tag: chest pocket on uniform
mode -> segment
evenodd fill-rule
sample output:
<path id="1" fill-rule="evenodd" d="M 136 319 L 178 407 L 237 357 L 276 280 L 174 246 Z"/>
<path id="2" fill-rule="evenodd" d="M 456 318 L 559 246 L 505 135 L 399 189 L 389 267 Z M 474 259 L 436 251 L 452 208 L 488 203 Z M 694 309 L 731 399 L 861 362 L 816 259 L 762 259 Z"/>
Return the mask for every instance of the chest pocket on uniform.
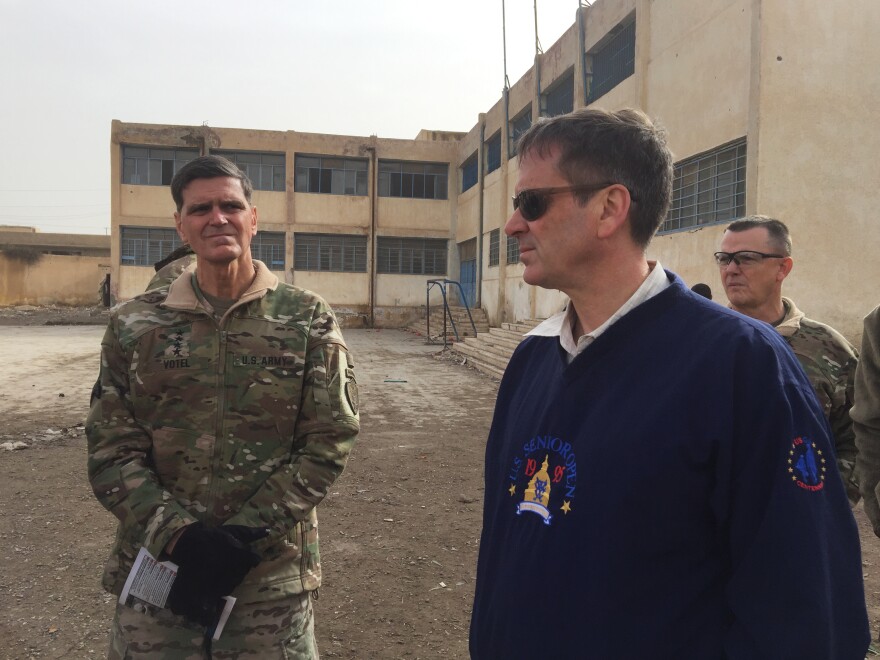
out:
<path id="1" fill-rule="evenodd" d="M 274 426 L 282 439 L 292 439 L 295 420 L 300 406 L 304 360 L 294 349 L 279 342 L 255 342 L 243 341 L 239 339 L 230 345 L 226 380 L 229 412 L 243 421 L 250 420 L 252 424 Z"/>
<path id="2" fill-rule="evenodd" d="M 138 418 L 148 419 L 153 426 L 178 426 L 181 422 L 181 410 L 201 410 L 214 404 L 213 390 L 216 379 L 216 345 L 208 338 L 195 337 L 191 324 L 167 329 L 160 329 L 140 341 L 132 360 L 131 387 Z"/>

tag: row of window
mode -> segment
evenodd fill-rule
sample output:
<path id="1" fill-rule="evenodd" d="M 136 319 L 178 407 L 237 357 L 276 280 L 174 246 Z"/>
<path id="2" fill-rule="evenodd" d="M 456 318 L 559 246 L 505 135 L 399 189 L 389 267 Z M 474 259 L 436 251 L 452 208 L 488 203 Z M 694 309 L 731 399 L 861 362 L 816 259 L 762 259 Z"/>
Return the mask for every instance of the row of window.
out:
<path id="1" fill-rule="evenodd" d="M 298 271 L 367 272 L 367 237 L 357 235 L 294 233 L 294 269 Z M 377 272 L 383 274 L 446 275 L 447 259 L 447 239 L 377 237 Z M 182 244 L 175 229 L 122 226 L 121 231 L 121 264 L 129 266 L 149 266 L 163 259 Z M 264 262 L 273 270 L 284 270 L 285 236 L 283 232 L 258 231 L 250 246 L 252 257 Z"/>
<path id="2" fill-rule="evenodd" d="M 662 233 L 697 226 L 731 221 L 745 215 L 746 147 L 746 139 L 742 138 L 682 161 L 675 165 L 670 211 L 658 230 Z M 496 229 L 489 232 L 489 266 L 499 266 L 500 230 Z M 517 240 L 507 237 L 507 264 L 515 263 L 519 260 Z"/>
<path id="3" fill-rule="evenodd" d="M 674 170 L 672 203 L 668 216 L 660 228 L 660 233 L 732 220 L 745 214 L 746 140 L 743 138 L 677 163 Z M 365 272 L 367 260 L 366 236 L 297 233 L 295 243 L 295 270 Z M 446 269 L 446 241 L 442 239 L 423 239 L 378 237 L 377 270 L 381 273 L 444 274 Z M 152 265 L 181 244 L 174 229 L 122 227 L 122 263 L 126 265 Z M 379 172 L 382 184 L 405 192 L 409 195 L 446 184 L 440 170 L 424 164 L 417 167 L 402 163 L 382 164 L 388 168 Z M 284 233 L 260 231 L 253 239 L 251 249 L 253 256 L 276 269 L 284 270 Z M 498 266 L 500 259 L 500 230 L 496 229 L 489 233 L 489 266 Z M 519 254 L 517 240 L 507 237 L 507 263 L 517 263 Z M 346 159 L 337 159 L 329 163 L 319 162 L 319 169 L 326 165 L 335 166 L 336 172 L 362 172 L 357 169 L 346 169 Z"/>
<path id="4" fill-rule="evenodd" d="M 131 266 L 150 266 L 163 259 L 174 250 L 183 245 L 175 229 L 167 228 L 121 226 L 121 264 Z M 284 270 L 284 232 L 273 232 L 259 231 L 253 238 L 250 246 L 252 257 L 261 261 L 274 270 Z"/>
<path id="5" fill-rule="evenodd" d="M 296 154 L 294 188 L 296 192 L 364 196 L 368 194 L 368 160 L 330 156 L 309 156 Z M 395 197 L 442 200 L 448 199 L 448 164 L 379 160 L 378 196 Z M 197 150 L 123 145 L 122 182 L 126 184 L 164 186 L 170 185 L 173 176 L 182 166 L 200 155 Z M 284 154 L 219 150 L 211 153 L 228 158 L 247 174 L 256 190 L 285 191 L 286 167 Z"/>
<path id="6" fill-rule="evenodd" d="M 588 73 L 587 102 L 591 104 L 634 73 L 635 55 L 635 19 L 631 16 L 613 29 L 597 48 L 585 55 L 585 69 Z M 571 112 L 574 107 L 574 71 L 570 70 L 558 78 L 540 97 L 541 116 L 551 117 Z M 516 144 L 518 139 L 532 124 L 531 106 L 527 106 L 510 121 L 509 132 L 510 143 L 508 149 L 509 157 L 516 155 Z M 499 168 L 501 161 L 501 136 L 499 131 L 485 142 L 484 170 L 487 174 Z M 476 171 L 476 153 L 461 165 L 462 191 L 469 189 L 477 182 Z"/>
<path id="7" fill-rule="evenodd" d="M 673 197 L 669 215 L 660 228 L 662 232 L 732 220 L 743 215 L 745 210 L 746 139 L 741 139 L 678 163 L 674 169 Z M 367 240 L 364 236 L 297 233 L 294 248 L 295 270 L 307 271 L 366 272 L 367 256 Z M 446 273 L 447 243 L 444 239 L 430 239 L 379 237 L 377 247 L 377 272 L 389 273 L 442 275 Z M 160 260 L 181 244 L 175 229 L 122 227 L 121 246 L 121 260 L 124 265 L 150 265 Z M 259 231 L 250 244 L 252 255 L 276 270 L 284 270 L 284 233 Z M 426 169 L 389 168 L 385 172 L 387 185 L 399 185 L 410 190 L 415 186 L 436 185 L 438 173 Z M 489 267 L 498 266 L 500 261 L 500 229 L 489 232 Z M 507 264 L 517 263 L 520 256 L 516 238 L 506 237 Z"/>

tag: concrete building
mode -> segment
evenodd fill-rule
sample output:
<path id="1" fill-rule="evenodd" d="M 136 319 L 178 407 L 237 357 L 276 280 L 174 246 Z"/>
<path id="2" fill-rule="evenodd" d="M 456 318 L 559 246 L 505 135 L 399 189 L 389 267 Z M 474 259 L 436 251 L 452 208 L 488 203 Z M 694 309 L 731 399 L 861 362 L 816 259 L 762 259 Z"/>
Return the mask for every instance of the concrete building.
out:
<path id="1" fill-rule="evenodd" d="M 100 301 L 99 286 L 110 269 L 110 236 L 49 233 L 40 232 L 31 227 L 0 226 L 0 306 L 57 304 L 66 305 L 95 305 Z"/>
<path id="2" fill-rule="evenodd" d="M 446 277 L 449 258 L 448 242 L 454 210 L 455 186 L 450 184 L 461 133 L 423 132 L 414 140 L 406 140 L 220 128 L 131 124 L 114 121 L 112 125 L 111 174 L 112 260 L 114 267 L 112 290 L 117 299 L 127 299 L 143 291 L 153 272 L 152 264 L 180 244 L 171 218 L 175 210 L 168 185 L 175 171 L 186 161 L 206 152 L 229 157 L 247 172 L 255 187 L 253 202 L 258 210 L 258 233 L 251 248 L 254 254 L 287 281 L 318 292 L 330 302 L 346 325 L 401 326 L 416 318 L 426 299 L 426 279 Z"/>
<path id="3" fill-rule="evenodd" d="M 151 260 L 174 243 L 168 182 L 178 164 L 206 150 L 231 155 L 261 181 L 256 197 L 262 233 L 255 248 L 296 284 L 319 291 L 351 322 L 399 326 L 424 304 L 426 278 L 444 276 L 461 282 L 471 300 L 486 311 L 491 323 L 551 315 L 565 303 L 562 294 L 524 285 L 515 244 L 503 234 L 517 177 L 514 141 L 535 119 L 590 105 L 613 109 L 638 106 L 667 127 L 676 162 L 673 208 L 648 253 L 690 283 L 707 282 L 724 303 L 719 276 L 712 258 L 727 222 L 752 212 L 776 216 L 790 225 L 794 241 L 795 269 L 785 288 L 805 312 L 857 340 L 861 317 L 880 301 L 876 286 L 880 233 L 874 229 L 875 182 L 880 178 L 880 133 L 872 128 L 871 112 L 880 95 L 880 80 L 872 69 L 880 49 L 873 30 L 880 22 L 880 2 L 857 0 L 844 5 L 820 0 L 598 0 L 574 13 L 575 22 L 465 134 L 422 132 L 413 141 L 247 130 L 113 123 L 111 161 L 114 292 L 123 299 L 140 291 L 148 280 Z"/>

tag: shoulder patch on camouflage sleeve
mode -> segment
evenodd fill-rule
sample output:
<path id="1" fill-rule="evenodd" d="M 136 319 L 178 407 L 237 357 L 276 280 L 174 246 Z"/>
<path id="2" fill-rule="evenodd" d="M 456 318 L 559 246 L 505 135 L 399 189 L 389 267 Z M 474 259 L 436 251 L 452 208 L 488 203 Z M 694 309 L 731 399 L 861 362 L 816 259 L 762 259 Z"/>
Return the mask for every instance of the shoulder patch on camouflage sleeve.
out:
<path id="1" fill-rule="evenodd" d="M 356 380 L 355 379 L 353 370 L 348 367 L 345 371 L 346 384 L 345 382 L 345 393 L 348 403 L 354 414 L 358 414 L 359 410 L 359 392 Z"/>

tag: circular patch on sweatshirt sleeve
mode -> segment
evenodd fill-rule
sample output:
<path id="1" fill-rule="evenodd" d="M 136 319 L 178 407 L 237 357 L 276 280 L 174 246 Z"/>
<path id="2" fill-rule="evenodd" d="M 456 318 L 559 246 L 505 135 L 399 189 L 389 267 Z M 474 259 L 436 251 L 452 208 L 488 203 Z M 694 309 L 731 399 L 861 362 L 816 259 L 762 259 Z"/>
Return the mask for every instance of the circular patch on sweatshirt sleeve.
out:
<path id="1" fill-rule="evenodd" d="M 788 459 L 788 471 L 793 482 L 802 489 L 815 492 L 823 489 L 827 469 L 826 460 L 821 449 L 807 437 L 795 437 L 792 442 Z"/>

